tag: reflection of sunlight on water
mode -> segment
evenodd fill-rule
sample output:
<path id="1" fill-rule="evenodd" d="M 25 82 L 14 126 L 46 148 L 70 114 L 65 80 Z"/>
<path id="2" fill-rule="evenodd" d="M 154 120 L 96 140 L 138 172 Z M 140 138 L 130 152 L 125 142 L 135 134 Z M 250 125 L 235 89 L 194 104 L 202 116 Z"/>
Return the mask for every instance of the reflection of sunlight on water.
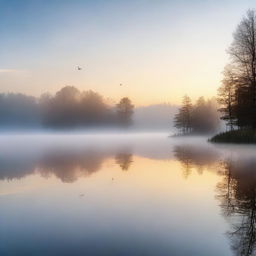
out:
<path id="1" fill-rule="evenodd" d="M 31 190 L 45 189 L 45 186 L 62 186 L 61 183 L 75 183 L 76 186 L 86 183 L 86 181 L 89 177 L 89 183 L 104 179 L 109 180 L 113 183 L 136 184 L 142 188 L 152 187 L 155 192 L 163 190 L 168 190 L 171 188 L 174 190 L 179 188 L 184 183 L 180 166 L 180 162 L 173 159 L 168 161 L 164 160 L 153 160 L 146 158 L 132 156 L 132 163 L 130 159 L 130 153 L 128 156 L 129 168 L 124 172 L 123 166 L 128 166 L 126 163 L 121 163 L 116 161 L 116 157 L 105 159 L 103 164 L 97 170 L 93 170 L 93 175 L 89 175 L 87 170 L 82 168 L 77 165 L 73 165 L 68 169 L 59 169 L 59 166 L 55 166 L 57 171 L 52 167 L 48 169 L 37 168 L 23 178 L 7 180 L 1 180 L 0 194 L 24 192 L 28 192 Z M 205 175 L 200 178 L 207 182 L 207 175 Z M 95 183 L 95 186 L 103 185 Z M 193 181 L 192 176 L 190 181 Z M 127 158 L 123 160 L 126 162 Z M 193 180 L 196 182 L 197 178 Z"/>

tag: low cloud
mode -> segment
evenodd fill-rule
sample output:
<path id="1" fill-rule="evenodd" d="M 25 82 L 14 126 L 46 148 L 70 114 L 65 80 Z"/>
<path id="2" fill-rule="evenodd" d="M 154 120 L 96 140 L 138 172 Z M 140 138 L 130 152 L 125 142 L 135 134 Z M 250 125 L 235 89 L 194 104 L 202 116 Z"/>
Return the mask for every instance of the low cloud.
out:
<path id="1" fill-rule="evenodd" d="M 0 73 L 19 73 L 23 72 L 21 73 L 26 72 L 26 70 L 16 69 L 1 69 L 0 67 Z"/>

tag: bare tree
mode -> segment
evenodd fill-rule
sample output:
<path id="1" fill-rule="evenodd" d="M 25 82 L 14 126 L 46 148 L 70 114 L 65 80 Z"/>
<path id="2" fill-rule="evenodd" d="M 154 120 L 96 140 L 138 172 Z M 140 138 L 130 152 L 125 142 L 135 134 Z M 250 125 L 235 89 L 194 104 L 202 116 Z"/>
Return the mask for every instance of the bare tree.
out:
<path id="1" fill-rule="evenodd" d="M 223 71 L 224 76 L 221 87 L 218 90 L 218 102 L 220 105 L 219 111 L 222 113 L 221 119 L 225 120 L 227 123 L 227 127 L 228 125 L 232 131 L 236 122 L 235 112 L 236 102 L 236 89 L 235 91 L 236 85 L 236 79 L 235 75 L 232 71 L 232 68 L 229 64 L 227 67 L 226 65 L 224 72 Z"/>
<path id="2" fill-rule="evenodd" d="M 237 89 L 242 86 L 243 90 L 243 98 L 246 94 L 249 107 L 245 110 L 248 112 L 249 125 L 254 128 L 256 128 L 256 15 L 255 10 L 248 10 L 246 16 L 242 20 L 238 26 L 233 36 L 234 38 L 233 42 L 228 52 L 229 52 L 231 59 L 232 59 L 233 71 L 237 78 Z M 244 93 L 245 90 L 248 93 Z"/>

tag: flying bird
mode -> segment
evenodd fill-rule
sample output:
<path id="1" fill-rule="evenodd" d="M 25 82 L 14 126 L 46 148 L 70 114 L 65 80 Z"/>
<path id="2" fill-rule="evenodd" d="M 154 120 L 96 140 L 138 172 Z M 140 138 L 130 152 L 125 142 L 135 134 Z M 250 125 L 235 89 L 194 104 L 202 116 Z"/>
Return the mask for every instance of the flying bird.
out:
<path id="1" fill-rule="evenodd" d="M 83 69 L 81 68 L 83 67 L 77 66 L 77 70 L 79 70 L 79 71 Z"/>
<path id="2" fill-rule="evenodd" d="M 120 86 L 122 86 L 122 83 L 120 83 Z"/>

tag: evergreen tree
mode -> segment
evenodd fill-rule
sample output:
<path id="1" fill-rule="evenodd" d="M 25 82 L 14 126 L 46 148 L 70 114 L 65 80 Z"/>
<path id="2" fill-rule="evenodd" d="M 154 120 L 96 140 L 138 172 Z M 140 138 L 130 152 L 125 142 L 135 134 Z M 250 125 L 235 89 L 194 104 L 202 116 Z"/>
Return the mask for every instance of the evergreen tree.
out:
<path id="1" fill-rule="evenodd" d="M 188 96 L 185 96 L 181 107 L 178 112 L 175 116 L 174 121 L 174 126 L 178 129 L 184 134 L 191 133 L 195 133 L 199 134 L 204 133 L 209 133 L 214 131 L 218 128 L 219 124 L 219 117 L 217 109 L 217 103 L 215 99 L 208 100 L 206 101 L 203 96 L 199 98 L 193 106 L 190 99 Z"/>
<path id="2" fill-rule="evenodd" d="M 192 128 L 191 124 L 191 120 L 192 106 L 191 100 L 186 94 L 183 98 L 182 106 L 181 107 L 178 112 L 175 116 L 174 121 L 174 125 L 176 128 L 181 130 L 183 134 L 191 132 Z"/>

